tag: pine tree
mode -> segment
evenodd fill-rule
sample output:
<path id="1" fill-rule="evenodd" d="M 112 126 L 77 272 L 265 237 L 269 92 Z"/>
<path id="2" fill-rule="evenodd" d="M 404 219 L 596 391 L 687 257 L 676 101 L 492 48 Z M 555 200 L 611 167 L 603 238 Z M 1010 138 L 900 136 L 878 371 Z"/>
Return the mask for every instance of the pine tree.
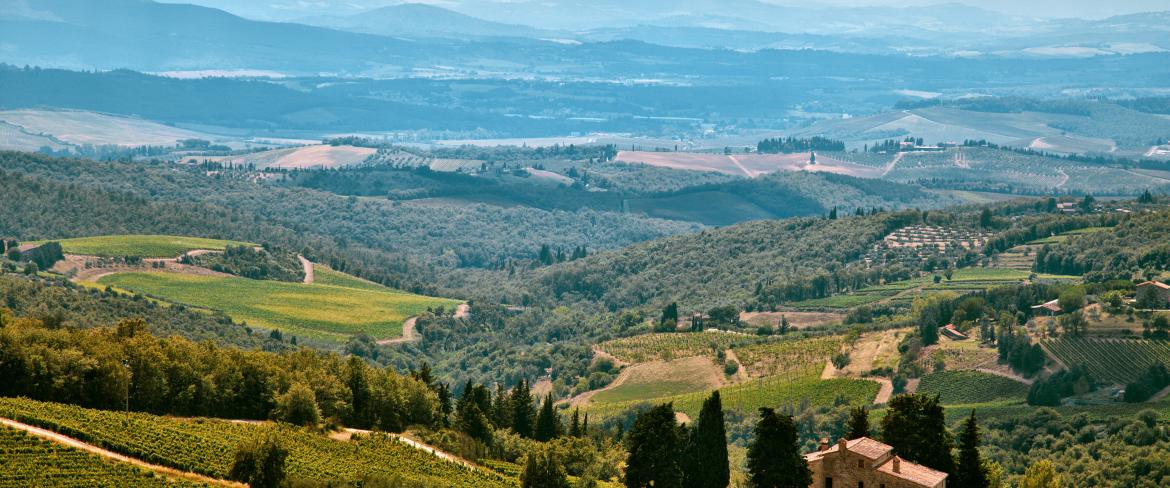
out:
<path id="1" fill-rule="evenodd" d="M 534 436 L 535 440 L 543 442 L 549 441 L 555 439 L 561 435 L 562 430 L 559 415 L 554 411 L 552 393 L 547 393 L 537 417 Z"/>
<path id="2" fill-rule="evenodd" d="M 963 428 L 959 435 L 959 457 L 955 475 L 951 485 L 955 488 L 988 488 L 989 484 L 987 472 L 979 453 L 980 435 L 974 409 L 969 417 L 964 423 Z"/>
<path id="3" fill-rule="evenodd" d="M 688 487 L 701 488 L 724 488 L 728 486 L 730 477 L 724 416 L 719 391 L 715 391 L 705 400 L 688 442 L 683 467 L 684 485 Z"/>
<path id="4" fill-rule="evenodd" d="M 951 436 L 945 425 L 944 411 L 937 396 L 932 397 L 920 394 L 909 394 L 896 396 L 889 403 L 889 408 L 881 423 L 882 429 L 882 441 L 892 446 L 896 454 L 909 461 L 918 463 L 933 469 L 954 474 L 954 461 L 951 455 L 952 443 Z"/>
<path id="5" fill-rule="evenodd" d="M 632 429 L 627 436 L 628 453 L 625 484 L 629 488 L 677 488 L 682 486 L 682 473 L 679 463 L 681 448 L 681 442 L 672 403 L 658 405 L 636 416 Z"/>
<path id="6" fill-rule="evenodd" d="M 526 381 L 522 379 L 512 391 L 511 401 L 512 417 L 511 425 L 514 432 L 522 437 L 529 438 L 533 438 L 533 424 L 535 420 L 534 403 L 533 399 Z"/>
<path id="7" fill-rule="evenodd" d="M 850 413 L 849 430 L 846 438 L 849 440 L 857 439 L 863 437 L 868 437 L 871 435 L 868 415 L 868 410 L 863 406 L 858 406 L 851 409 Z"/>
<path id="8" fill-rule="evenodd" d="M 750 483 L 756 488 L 807 488 L 812 482 L 812 475 L 800 451 L 796 426 L 791 416 L 779 415 L 771 408 L 760 408 L 761 417 L 754 429 L 755 437 L 748 448 L 747 461 Z"/>

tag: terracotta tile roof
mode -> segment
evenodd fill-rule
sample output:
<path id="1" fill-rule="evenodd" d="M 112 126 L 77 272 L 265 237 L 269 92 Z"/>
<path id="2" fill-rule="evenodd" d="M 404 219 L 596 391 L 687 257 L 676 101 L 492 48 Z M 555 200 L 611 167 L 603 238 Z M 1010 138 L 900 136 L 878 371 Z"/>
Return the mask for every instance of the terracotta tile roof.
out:
<path id="1" fill-rule="evenodd" d="M 892 447 L 881 442 L 865 437 L 847 441 L 847 449 L 852 452 L 874 460 L 878 459 L 892 451 Z M 805 455 L 806 461 L 812 461 L 818 459 L 829 453 L 837 452 L 839 448 L 838 444 L 834 444 L 826 450 L 814 452 Z"/>
<path id="2" fill-rule="evenodd" d="M 1137 285 L 1135 285 L 1139 287 L 1146 286 L 1154 286 L 1158 288 L 1165 289 L 1170 289 L 1170 285 L 1161 282 L 1155 281 L 1148 281 Z"/>
<path id="3" fill-rule="evenodd" d="M 880 472 L 909 481 L 922 486 L 931 487 L 937 486 L 948 476 L 947 473 L 942 472 L 903 460 L 898 464 L 900 464 L 898 472 L 894 472 L 893 465 L 895 456 L 877 468 Z"/>

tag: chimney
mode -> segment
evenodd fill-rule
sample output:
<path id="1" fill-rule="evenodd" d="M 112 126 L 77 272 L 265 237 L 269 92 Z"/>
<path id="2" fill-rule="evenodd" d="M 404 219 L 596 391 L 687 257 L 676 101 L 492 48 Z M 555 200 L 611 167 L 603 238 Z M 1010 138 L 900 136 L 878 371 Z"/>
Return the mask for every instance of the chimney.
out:
<path id="1" fill-rule="evenodd" d="M 900 458 L 898 456 L 894 456 L 893 459 L 892 470 L 894 473 L 898 473 L 902 472 L 900 471 L 901 465 L 900 467 L 901 462 Z"/>
<path id="2" fill-rule="evenodd" d="M 843 437 L 838 440 L 839 451 L 843 454 L 847 451 L 847 440 Z"/>
<path id="3" fill-rule="evenodd" d="M 820 445 L 818 449 L 818 451 L 822 452 L 828 450 L 829 448 L 829 440 L 826 436 L 821 439 Z"/>

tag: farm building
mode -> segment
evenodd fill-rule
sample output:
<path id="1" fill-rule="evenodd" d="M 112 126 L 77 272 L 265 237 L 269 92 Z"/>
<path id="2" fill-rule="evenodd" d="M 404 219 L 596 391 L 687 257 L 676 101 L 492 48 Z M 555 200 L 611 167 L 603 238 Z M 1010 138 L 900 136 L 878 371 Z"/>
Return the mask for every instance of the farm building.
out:
<path id="1" fill-rule="evenodd" d="M 939 328 L 939 332 L 940 334 L 953 340 L 965 340 L 969 338 L 967 335 L 960 331 L 953 324 L 949 324 L 944 327 Z"/>
<path id="2" fill-rule="evenodd" d="M 853 440 L 840 439 L 836 445 L 830 447 L 827 440 L 822 441 L 819 451 L 804 455 L 812 474 L 812 482 L 809 488 L 860 487 L 885 488 L 945 488 L 948 474 L 903 460 L 894 454 L 891 446 L 866 437 Z"/>
<path id="3" fill-rule="evenodd" d="M 1170 307 L 1170 285 L 1157 281 L 1148 281 L 1136 285 L 1136 300 L 1139 307 L 1144 308 L 1154 308 L 1161 309 Z"/>
<path id="4" fill-rule="evenodd" d="M 1050 316 L 1054 316 L 1058 314 L 1062 311 L 1057 298 L 1039 305 L 1032 306 L 1031 308 L 1034 313 L 1042 313 Z"/>

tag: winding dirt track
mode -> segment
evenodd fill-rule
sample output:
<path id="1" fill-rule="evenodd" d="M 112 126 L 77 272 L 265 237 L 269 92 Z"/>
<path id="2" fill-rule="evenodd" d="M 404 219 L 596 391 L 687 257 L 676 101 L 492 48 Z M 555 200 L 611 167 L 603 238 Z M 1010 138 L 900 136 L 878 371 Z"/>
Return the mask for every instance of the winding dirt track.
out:
<path id="1" fill-rule="evenodd" d="M 878 405 L 888 403 L 893 393 L 893 386 L 890 379 L 881 377 L 868 377 L 864 379 L 876 382 L 880 385 L 879 391 L 874 399 L 873 404 Z"/>
<path id="2" fill-rule="evenodd" d="M 153 464 L 104 449 L 100 447 L 51 431 L 5 418 L 0 418 L 0 424 L 15 429 L 23 431 L 38 437 L 95 454 L 108 459 L 133 465 L 172 478 L 180 478 L 213 485 L 246 488 L 246 484 L 213 478 L 195 473 L 183 471 L 168 467 Z"/>
<path id="3" fill-rule="evenodd" d="M 387 345 L 403 343 L 415 341 L 419 339 L 414 332 L 417 317 L 412 317 L 403 322 L 403 333 L 402 337 L 391 339 L 386 339 L 377 341 L 376 344 L 381 345 Z"/>
<path id="4" fill-rule="evenodd" d="M 303 282 L 306 284 L 313 284 L 315 280 L 314 268 L 313 263 L 304 257 L 298 254 L 297 257 L 301 263 L 303 267 L 304 271 L 304 278 Z"/>

